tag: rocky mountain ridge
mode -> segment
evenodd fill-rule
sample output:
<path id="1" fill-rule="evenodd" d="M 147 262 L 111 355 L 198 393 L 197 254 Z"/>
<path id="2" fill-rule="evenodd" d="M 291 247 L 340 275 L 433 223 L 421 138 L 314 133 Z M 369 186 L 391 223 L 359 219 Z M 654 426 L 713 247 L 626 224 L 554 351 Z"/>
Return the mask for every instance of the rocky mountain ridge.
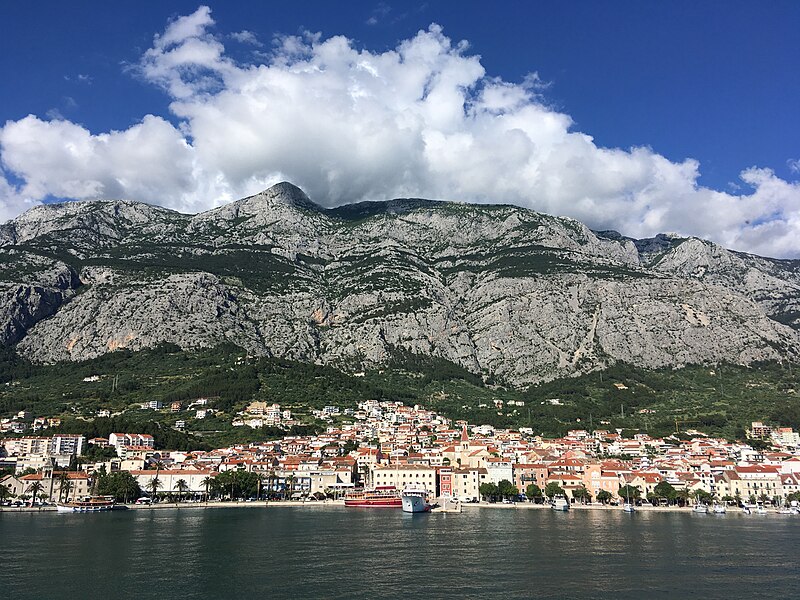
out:
<path id="1" fill-rule="evenodd" d="M 762 360 L 796 360 L 800 355 L 800 261 L 782 261 L 732 252 L 704 240 L 663 235 L 647 240 L 634 240 L 613 232 L 594 232 L 579 222 L 505 205 L 472 205 L 413 199 L 369 202 L 323 210 L 292 184 L 282 183 L 251 197 L 194 216 L 125 200 L 39 206 L 0 227 L 0 341 L 36 361 L 82 360 L 120 348 L 141 349 L 166 341 L 188 348 L 232 342 L 257 355 L 272 355 L 357 369 L 385 361 L 398 348 L 442 357 L 477 372 L 520 385 L 600 368 L 619 360 L 650 368 L 722 361 L 744 364 Z"/>

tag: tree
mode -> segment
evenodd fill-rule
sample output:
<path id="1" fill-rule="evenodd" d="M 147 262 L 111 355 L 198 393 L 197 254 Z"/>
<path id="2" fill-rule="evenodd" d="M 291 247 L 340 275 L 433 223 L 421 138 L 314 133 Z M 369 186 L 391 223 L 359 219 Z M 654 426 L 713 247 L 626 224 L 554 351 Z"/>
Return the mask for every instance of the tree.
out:
<path id="1" fill-rule="evenodd" d="M 204 486 L 205 492 L 205 499 L 208 503 L 209 495 L 209 489 L 214 483 L 214 477 L 207 476 L 200 482 Z"/>
<path id="2" fill-rule="evenodd" d="M 290 500 L 291 498 L 293 493 L 294 487 L 294 473 L 290 473 L 290 474 L 286 479 L 285 494 L 287 490 L 288 492 Z"/>
<path id="3" fill-rule="evenodd" d="M 261 495 L 263 484 L 264 483 L 266 479 L 264 475 L 260 473 L 258 473 L 257 475 L 256 473 L 257 489 L 256 497 L 259 501 L 261 499 Z"/>
<path id="4" fill-rule="evenodd" d="M 98 477 L 96 484 L 96 490 L 99 495 L 107 495 L 114 496 L 116 501 L 126 503 L 135 498 L 141 496 L 141 490 L 137 480 L 127 471 L 117 471 L 109 474 L 103 474 Z"/>
<path id="5" fill-rule="evenodd" d="M 190 490 L 189 484 L 187 483 L 185 479 L 179 479 L 175 484 L 175 488 L 178 492 L 179 496 L 179 501 L 182 501 L 183 494 Z"/>
<path id="6" fill-rule="evenodd" d="M 611 493 L 606 490 L 600 490 L 597 494 L 596 498 L 598 502 L 603 504 L 607 504 L 613 497 Z"/>
<path id="7" fill-rule="evenodd" d="M 526 488 L 526 495 L 530 501 L 541 499 L 543 495 L 541 488 L 535 483 L 530 483 Z"/>
<path id="8" fill-rule="evenodd" d="M 572 491 L 572 495 L 574 499 L 579 501 L 582 503 L 591 502 L 591 495 L 589 491 L 583 486 Z"/>
<path id="9" fill-rule="evenodd" d="M 149 491 L 152 499 L 155 499 L 158 491 L 163 485 L 158 476 L 154 476 L 146 485 L 147 490 Z"/>
<path id="10" fill-rule="evenodd" d="M 497 486 L 497 491 L 499 495 L 503 498 L 515 497 L 519 495 L 519 491 L 517 487 L 513 485 L 511 481 L 504 479 L 499 482 Z"/>
<path id="11" fill-rule="evenodd" d="M 691 493 L 685 489 L 681 489 L 676 492 L 676 500 L 679 505 L 683 506 L 687 504 L 691 498 Z"/>
<path id="12" fill-rule="evenodd" d="M 0 502 L 6 500 L 12 496 L 10 495 L 12 495 L 8 486 L 3 484 L 0 484 Z"/>
<path id="13" fill-rule="evenodd" d="M 654 495 L 658 498 L 662 498 L 666 499 L 669 503 L 673 503 L 676 499 L 677 495 L 677 492 L 673 486 L 669 482 L 665 481 L 660 481 L 655 487 L 653 491 Z"/>
<path id="14" fill-rule="evenodd" d="M 32 505 L 36 504 L 37 495 L 44 491 L 44 486 L 40 481 L 36 481 L 29 486 L 26 491 L 32 493 Z"/>
<path id="15" fill-rule="evenodd" d="M 67 488 L 67 483 L 71 483 L 70 481 L 68 472 L 62 470 L 56 477 L 57 482 L 59 487 L 59 494 L 58 498 L 60 502 L 63 498 L 64 493 L 66 486 Z M 71 490 L 71 484 L 70 488 Z"/>
<path id="16" fill-rule="evenodd" d="M 59 482 L 59 498 L 64 494 L 66 501 L 69 501 L 69 497 L 70 493 L 74 487 L 73 482 L 67 478 L 66 480 Z"/>
<path id="17" fill-rule="evenodd" d="M 557 495 L 564 495 L 564 491 L 558 483 L 553 481 L 546 485 L 544 493 L 547 498 L 550 499 Z"/>
<path id="18" fill-rule="evenodd" d="M 695 502 L 706 504 L 710 503 L 713 499 L 713 495 L 701 489 L 698 489 L 693 492 L 693 498 L 697 501 Z"/>
<path id="19" fill-rule="evenodd" d="M 482 497 L 486 499 L 495 499 L 499 493 L 498 486 L 493 483 L 486 482 L 480 485 L 479 488 L 479 492 Z"/>
<path id="20" fill-rule="evenodd" d="M 626 485 L 619 488 L 618 495 L 627 501 L 630 499 L 636 500 L 641 497 L 641 491 L 638 486 Z"/>

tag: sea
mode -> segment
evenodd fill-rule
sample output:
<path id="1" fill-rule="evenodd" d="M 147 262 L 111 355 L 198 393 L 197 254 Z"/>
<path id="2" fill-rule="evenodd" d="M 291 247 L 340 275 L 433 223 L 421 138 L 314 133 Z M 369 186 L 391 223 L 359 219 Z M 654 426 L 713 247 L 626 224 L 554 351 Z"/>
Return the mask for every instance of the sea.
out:
<path id="1" fill-rule="evenodd" d="M 565 513 L 543 510 L 470 508 L 461 513 L 411 515 L 393 509 L 362 509 L 306 505 L 295 507 L 131 510 L 92 514 L 0 513 L 0 598 L 13 600 L 63 598 L 89 599 L 300 598 L 340 599 L 421 598 L 610 598 L 615 599 L 682 598 L 800 598 L 800 516 L 776 515 L 710 514 L 576 510 Z"/>

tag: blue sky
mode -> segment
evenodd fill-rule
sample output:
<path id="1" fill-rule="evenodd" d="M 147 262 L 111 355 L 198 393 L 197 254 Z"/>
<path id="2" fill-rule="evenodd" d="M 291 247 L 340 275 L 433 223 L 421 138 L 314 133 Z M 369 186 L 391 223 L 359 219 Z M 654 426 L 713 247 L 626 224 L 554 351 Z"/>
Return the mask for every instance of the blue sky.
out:
<path id="1" fill-rule="evenodd" d="M 613 227 L 631 235 L 650 235 L 665 230 L 707 237 L 738 249 L 783 256 L 800 255 L 800 147 L 799 4 L 795 2 L 510 2 L 501 4 L 472 2 L 328 2 L 220 3 L 147 2 L 3 3 L 0 7 L 0 124 L 0 218 L 11 218 L 34 203 L 59 198 L 129 197 L 192 212 L 230 201 L 281 178 L 293 179 L 323 205 L 408 194 L 480 202 L 511 202 L 580 219 L 595 227 Z M 325 74 L 304 77 L 285 88 L 281 75 L 310 67 Z M 420 103 L 414 99 L 415 59 L 426 82 Z M 453 102 L 466 115 L 452 115 Z"/>

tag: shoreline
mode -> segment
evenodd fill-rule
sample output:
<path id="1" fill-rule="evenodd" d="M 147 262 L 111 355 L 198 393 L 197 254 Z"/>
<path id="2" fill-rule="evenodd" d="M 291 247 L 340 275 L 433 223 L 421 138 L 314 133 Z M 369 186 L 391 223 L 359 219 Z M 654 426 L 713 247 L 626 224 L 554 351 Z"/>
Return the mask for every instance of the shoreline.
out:
<path id="1" fill-rule="evenodd" d="M 212 501 L 206 502 L 158 503 L 151 505 L 117 504 L 117 510 L 186 510 L 209 509 L 240 508 L 252 509 L 259 508 L 286 507 L 305 508 L 326 507 L 345 508 L 344 500 L 303 501 L 272 500 L 268 501 Z M 461 504 L 461 511 L 454 509 L 434 509 L 432 513 L 457 513 L 472 509 L 527 510 L 550 510 L 550 505 L 524 502 L 510 504 L 481 502 Z M 693 513 L 691 506 L 680 507 L 676 506 L 637 506 L 634 512 L 687 513 Z M 1 506 L 0 513 L 25 513 L 56 512 L 56 506 L 34 507 L 15 507 Z M 598 504 L 572 504 L 569 510 L 586 511 L 622 512 L 622 507 Z M 728 507 L 730 513 L 741 513 L 740 507 Z M 780 515 L 775 507 L 764 513 L 770 515 Z"/>

